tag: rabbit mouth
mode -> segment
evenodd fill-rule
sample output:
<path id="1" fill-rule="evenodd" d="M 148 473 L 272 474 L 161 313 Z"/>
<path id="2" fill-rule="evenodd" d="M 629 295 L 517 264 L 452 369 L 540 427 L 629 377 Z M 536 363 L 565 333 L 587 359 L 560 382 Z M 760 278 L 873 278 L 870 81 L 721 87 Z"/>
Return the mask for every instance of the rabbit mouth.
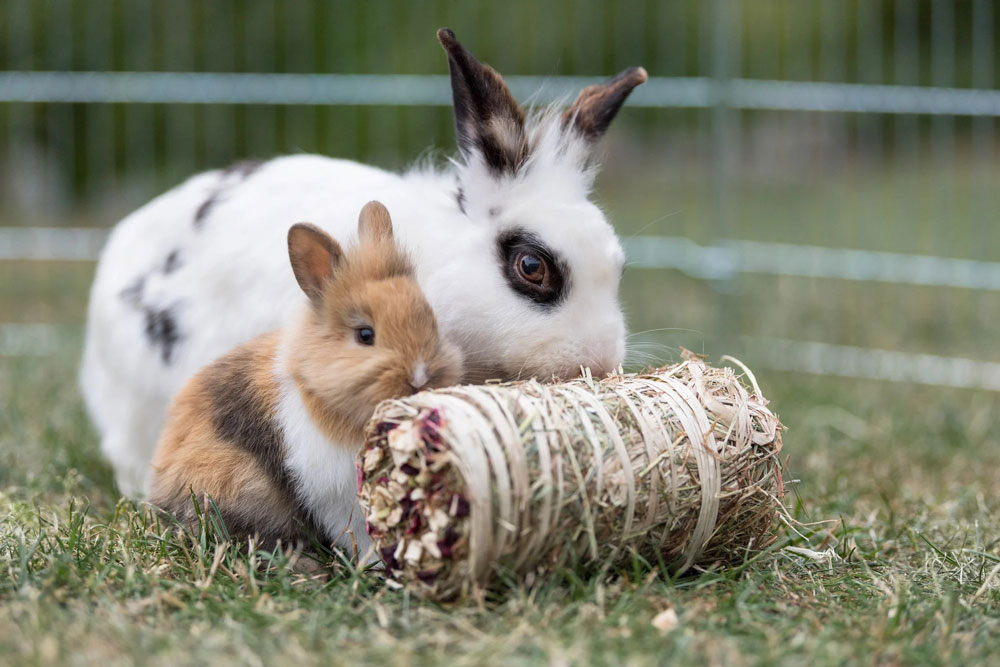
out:
<path id="1" fill-rule="evenodd" d="M 575 350 L 561 354 L 542 354 L 537 362 L 526 361 L 520 368 L 508 373 L 505 379 L 516 380 L 524 380 L 533 378 L 543 382 L 568 380 L 579 377 L 584 373 L 584 369 L 596 378 L 603 377 L 619 366 L 606 359 L 602 359 L 599 355 L 589 354 L 582 350 Z"/>
<path id="2" fill-rule="evenodd" d="M 462 381 L 471 384 L 484 384 L 490 381 L 510 381 L 518 379 L 517 374 L 508 372 L 503 369 L 498 365 L 488 365 L 483 367 L 467 368 L 463 374 Z"/>

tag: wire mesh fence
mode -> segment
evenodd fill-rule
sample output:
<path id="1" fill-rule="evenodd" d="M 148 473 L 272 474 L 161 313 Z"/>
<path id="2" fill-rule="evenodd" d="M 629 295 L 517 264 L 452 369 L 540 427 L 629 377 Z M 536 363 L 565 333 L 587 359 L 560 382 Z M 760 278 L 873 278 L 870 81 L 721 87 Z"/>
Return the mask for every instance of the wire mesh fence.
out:
<path id="1" fill-rule="evenodd" d="M 23 261 L 90 260 L 104 232 L 117 218 L 190 174 L 241 159 L 309 150 L 402 168 L 432 146 L 448 150 L 453 143 L 446 64 L 433 38 L 434 28 L 449 24 L 476 53 L 505 73 L 518 97 L 545 104 L 626 66 L 643 64 L 653 77 L 631 99 L 607 140 L 598 196 L 623 234 L 632 264 L 646 276 L 626 280 L 625 298 L 635 330 L 646 331 L 670 324 L 713 333 L 724 319 L 727 334 L 812 339 L 834 359 L 840 347 L 908 347 L 908 353 L 996 357 L 994 303 L 1000 263 L 997 32 L 1000 16 L 994 0 L 818 0 L 578 2 L 443 3 L 245 0 L 6 0 L 0 9 L 0 223 L 26 229 L 0 234 L 3 277 L 25 285 Z M 765 288 L 776 294 L 768 308 L 788 325 L 779 331 L 760 321 L 748 295 Z M 45 293 L 10 287 L 0 321 L 17 322 L 32 313 L 19 293 Z M 888 284 L 862 295 L 832 283 L 844 280 Z M 842 331 L 814 323 L 838 317 L 851 324 Z M 803 370 L 830 368 L 831 363 L 799 363 Z M 887 300 L 881 310 L 858 300 Z M 763 363 L 779 364 L 757 348 Z M 651 332 L 649 340 L 677 344 Z M 682 273 L 705 283 L 694 287 Z"/>

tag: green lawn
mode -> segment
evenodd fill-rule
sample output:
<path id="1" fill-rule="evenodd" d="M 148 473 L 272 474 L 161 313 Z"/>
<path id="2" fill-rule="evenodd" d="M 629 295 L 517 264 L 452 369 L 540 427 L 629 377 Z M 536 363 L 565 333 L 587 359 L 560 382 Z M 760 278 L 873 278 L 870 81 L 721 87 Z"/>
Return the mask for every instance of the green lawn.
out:
<path id="1" fill-rule="evenodd" d="M 763 386 L 786 425 L 787 478 L 796 480 L 787 501 L 802 522 L 834 520 L 811 528 L 807 543 L 786 532 L 783 540 L 834 554 L 819 563 L 779 548 L 741 569 L 671 579 L 663 573 L 639 569 L 619 573 L 607 580 L 579 579 L 568 573 L 531 591 L 513 587 L 487 605 L 452 608 L 423 602 L 344 567 L 325 584 L 281 570 L 267 576 L 233 550 L 218 551 L 211 539 L 178 539 L 157 531 L 143 509 L 118 499 L 75 390 L 73 356 L 0 360 L 0 628 L 0 664 L 67 662 L 244 663 L 436 662 L 450 660 L 468 664 L 527 662 L 762 664 L 772 663 L 987 664 L 1000 648 L 1000 443 L 999 395 L 759 373 Z M 671 606 L 680 622 L 665 634 L 651 624 L 652 617 Z"/>

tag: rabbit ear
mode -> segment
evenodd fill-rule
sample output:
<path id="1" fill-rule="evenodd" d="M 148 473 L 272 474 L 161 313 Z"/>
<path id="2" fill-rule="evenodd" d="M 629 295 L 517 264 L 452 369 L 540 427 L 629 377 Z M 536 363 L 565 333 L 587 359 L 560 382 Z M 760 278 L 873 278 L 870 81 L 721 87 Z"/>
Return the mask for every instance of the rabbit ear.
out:
<path id="1" fill-rule="evenodd" d="M 391 218 L 388 211 L 384 205 L 377 201 L 371 201 L 364 206 L 359 215 L 358 228 L 359 238 L 362 244 L 381 243 L 391 243 L 393 239 L 393 232 Z"/>
<path id="2" fill-rule="evenodd" d="M 331 280 L 335 267 L 341 263 L 343 255 L 340 245 L 327 233 L 318 227 L 308 223 L 298 223 L 291 227 L 288 234 L 288 251 L 293 272 L 300 287 L 315 305 L 322 303 L 322 293 L 324 286 Z"/>
<path id="3" fill-rule="evenodd" d="M 572 106 L 563 113 L 563 127 L 573 127 L 582 137 L 591 142 L 598 140 L 604 133 L 633 89 L 647 80 L 648 76 L 644 68 L 634 67 L 625 70 L 614 77 L 601 84 L 589 86 L 583 89 Z"/>
<path id="4" fill-rule="evenodd" d="M 437 37 L 448 54 L 457 138 L 459 149 L 467 158 L 478 150 L 489 168 L 496 174 L 516 172 L 528 157 L 528 142 L 524 126 L 526 116 L 499 74 L 489 66 L 481 63 L 459 43 L 450 29 L 444 28 L 437 31 Z"/>

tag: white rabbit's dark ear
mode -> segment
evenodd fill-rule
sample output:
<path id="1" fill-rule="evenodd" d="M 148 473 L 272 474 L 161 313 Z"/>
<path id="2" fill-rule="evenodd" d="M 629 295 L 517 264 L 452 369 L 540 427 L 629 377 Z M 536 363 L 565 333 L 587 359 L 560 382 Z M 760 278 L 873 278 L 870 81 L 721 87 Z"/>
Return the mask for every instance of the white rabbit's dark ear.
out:
<path id="1" fill-rule="evenodd" d="M 567 128 L 571 127 L 587 141 L 594 142 L 603 135 L 627 98 L 634 88 L 647 81 L 648 75 L 643 67 L 634 67 L 625 70 L 603 83 L 584 88 L 573 105 L 563 113 L 563 125 Z"/>
<path id="2" fill-rule="evenodd" d="M 363 244 L 378 243 L 391 243 L 393 239 L 393 229 L 390 214 L 384 205 L 377 201 L 371 201 L 364 206 L 359 215 L 358 228 L 359 238 Z"/>
<path id="3" fill-rule="evenodd" d="M 328 233 L 316 226 L 308 223 L 299 223 L 292 226 L 288 233 L 288 249 L 290 261 L 296 280 L 303 291 L 317 307 L 322 301 L 322 292 L 325 285 L 331 280 L 334 270 L 342 261 L 343 255 L 341 247 Z"/>
<path id="4" fill-rule="evenodd" d="M 458 147 L 467 159 L 477 151 L 481 154 L 487 166 L 497 174 L 516 172 L 526 161 L 529 151 L 525 127 L 525 115 L 500 75 L 488 65 L 481 63 L 459 43 L 451 29 L 443 28 L 437 31 L 437 36 L 448 55 Z"/>

